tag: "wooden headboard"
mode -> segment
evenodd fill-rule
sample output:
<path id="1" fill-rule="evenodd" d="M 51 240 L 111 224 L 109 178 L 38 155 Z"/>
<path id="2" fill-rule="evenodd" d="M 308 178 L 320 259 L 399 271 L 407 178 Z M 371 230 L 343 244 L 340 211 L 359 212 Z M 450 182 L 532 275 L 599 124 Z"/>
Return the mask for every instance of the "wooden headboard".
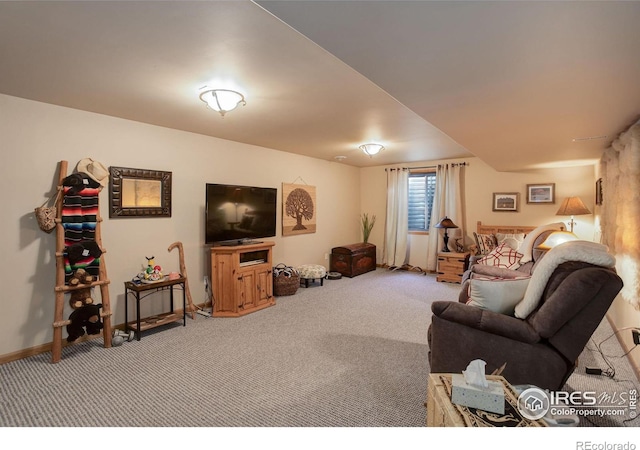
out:
<path id="1" fill-rule="evenodd" d="M 536 228 L 538 226 L 527 226 L 505 225 L 484 225 L 481 221 L 477 221 L 477 228 L 476 232 L 479 234 L 494 234 L 498 233 L 507 234 L 517 234 L 522 233 L 527 234 Z"/>

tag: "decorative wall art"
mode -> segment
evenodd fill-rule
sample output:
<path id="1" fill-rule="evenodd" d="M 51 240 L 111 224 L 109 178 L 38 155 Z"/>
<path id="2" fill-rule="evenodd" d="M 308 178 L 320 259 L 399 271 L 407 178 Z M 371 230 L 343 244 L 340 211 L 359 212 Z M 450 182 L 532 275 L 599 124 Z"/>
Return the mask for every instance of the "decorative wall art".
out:
<path id="1" fill-rule="evenodd" d="M 172 172 L 118 167 L 111 166 L 110 170 L 109 185 L 109 217 L 171 217 Z"/>
<path id="2" fill-rule="evenodd" d="M 547 183 L 543 184 L 527 184 L 527 204 L 555 204 L 555 183 Z"/>
<path id="3" fill-rule="evenodd" d="M 316 187 L 308 185 L 292 184 L 283 183 L 282 193 L 283 197 L 282 232 L 282 236 L 289 236 L 303 234 L 315 233 L 317 212 L 316 205 Z"/>
<path id="4" fill-rule="evenodd" d="M 493 206 L 492 210 L 495 211 L 517 212 L 519 209 L 519 193 L 493 193 Z"/>

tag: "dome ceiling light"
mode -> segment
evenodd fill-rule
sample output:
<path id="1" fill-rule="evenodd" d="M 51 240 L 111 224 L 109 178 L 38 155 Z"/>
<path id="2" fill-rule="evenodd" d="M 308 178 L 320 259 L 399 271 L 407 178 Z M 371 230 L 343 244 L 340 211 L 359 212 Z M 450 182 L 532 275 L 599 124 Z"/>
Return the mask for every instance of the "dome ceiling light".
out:
<path id="1" fill-rule="evenodd" d="M 202 101 L 206 103 L 208 107 L 220 113 L 223 118 L 226 113 L 235 109 L 240 104 L 247 105 L 244 96 L 240 93 L 236 91 L 224 89 L 213 89 L 205 87 L 199 96 Z"/>
<path id="2" fill-rule="evenodd" d="M 363 152 L 371 157 L 376 154 L 380 152 L 382 150 L 384 150 L 384 146 L 380 144 L 373 143 L 369 143 L 367 144 L 363 144 L 358 147 L 363 151 Z"/>

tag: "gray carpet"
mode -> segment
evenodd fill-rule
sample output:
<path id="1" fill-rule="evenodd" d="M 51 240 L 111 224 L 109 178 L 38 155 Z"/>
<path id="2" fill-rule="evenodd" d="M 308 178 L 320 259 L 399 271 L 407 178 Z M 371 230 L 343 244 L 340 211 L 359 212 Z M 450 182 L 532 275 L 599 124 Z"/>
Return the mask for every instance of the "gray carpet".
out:
<path id="1" fill-rule="evenodd" d="M 278 298 L 276 306 L 239 318 L 205 318 L 187 319 L 187 326 L 170 326 L 144 336 L 141 341 L 125 342 L 121 347 L 103 348 L 101 338 L 64 348 L 62 362 L 51 365 L 49 352 L 0 366 L 0 426 L 8 427 L 421 427 L 425 425 L 428 368 L 426 334 L 430 319 L 430 303 L 435 300 L 456 300 L 460 285 L 436 282 L 433 275 L 379 269 L 352 279 L 326 280 L 323 286 L 301 287 L 295 295 Z M 581 377 L 569 382 L 573 390 L 594 385 L 607 377 Z M 633 375 L 628 365 L 615 376 L 626 378 Z M 617 358 L 616 363 L 624 366 L 625 358 Z"/>

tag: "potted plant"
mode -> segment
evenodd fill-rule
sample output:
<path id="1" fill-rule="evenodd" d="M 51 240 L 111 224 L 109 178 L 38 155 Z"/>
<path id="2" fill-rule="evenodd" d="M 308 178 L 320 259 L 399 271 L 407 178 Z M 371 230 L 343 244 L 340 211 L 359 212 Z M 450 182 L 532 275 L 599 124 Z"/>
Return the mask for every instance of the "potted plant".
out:
<path id="1" fill-rule="evenodd" d="M 372 229 L 375 224 L 376 220 L 376 215 L 372 215 L 370 218 L 367 212 L 361 215 L 361 222 L 363 237 L 363 242 L 367 244 Z"/>

